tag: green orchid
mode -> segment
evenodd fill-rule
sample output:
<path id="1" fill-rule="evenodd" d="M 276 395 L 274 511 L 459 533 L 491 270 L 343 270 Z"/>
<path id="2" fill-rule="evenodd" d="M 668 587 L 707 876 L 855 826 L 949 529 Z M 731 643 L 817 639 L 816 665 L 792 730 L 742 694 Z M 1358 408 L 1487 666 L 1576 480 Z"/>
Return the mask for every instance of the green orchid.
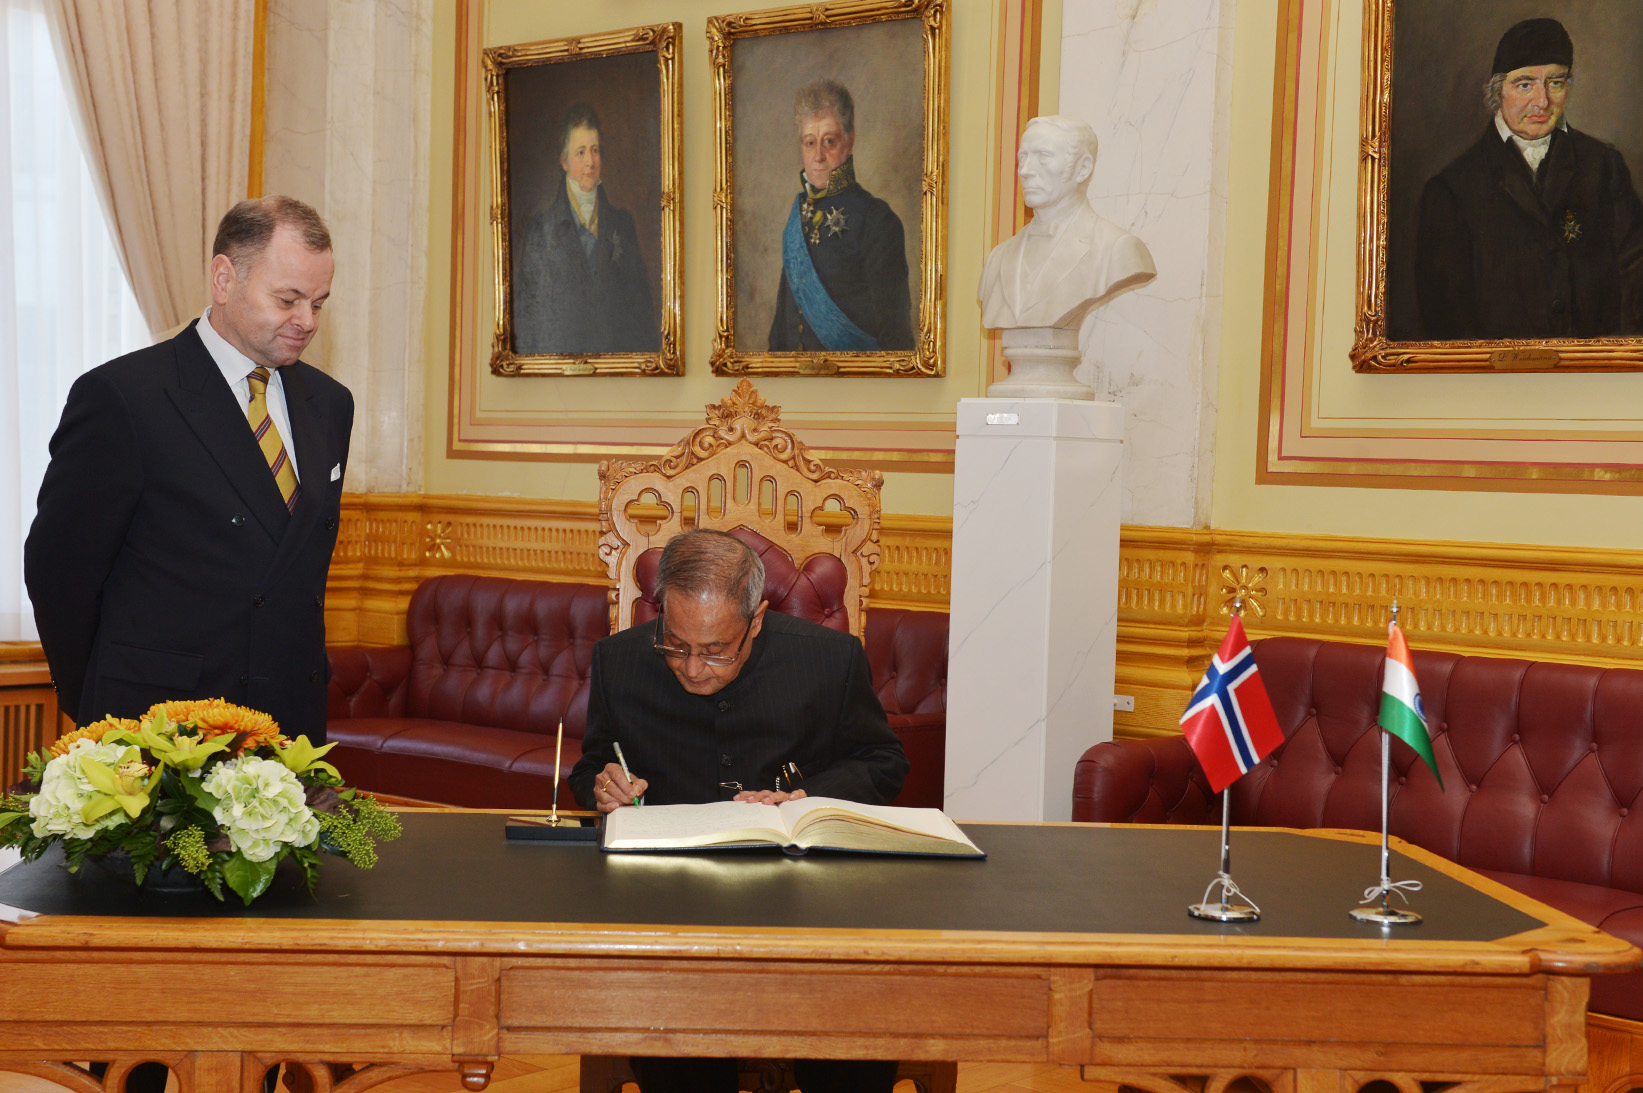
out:
<path id="1" fill-rule="evenodd" d="M 281 761 L 294 774 L 300 775 L 313 770 L 322 771 L 341 781 L 340 772 L 331 764 L 321 761 L 322 757 L 335 746 L 335 742 L 316 748 L 312 745 L 306 735 L 301 735 L 276 750 Z"/>
<path id="2" fill-rule="evenodd" d="M 198 771 L 212 755 L 229 750 L 233 737 L 222 735 L 208 738 L 194 735 L 171 734 L 151 725 L 145 725 L 139 735 L 139 741 L 158 761 L 180 771 Z"/>
<path id="3" fill-rule="evenodd" d="M 137 818 L 150 803 L 150 792 L 159 779 L 160 768 L 143 763 L 137 746 L 130 746 L 122 753 L 117 764 L 112 768 L 87 756 L 80 756 L 80 770 L 100 795 L 90 800 L 82 809 L 82 819 L 87 823 L 92 823 L 117 808 L 123 809 L 130 818 Z"/>

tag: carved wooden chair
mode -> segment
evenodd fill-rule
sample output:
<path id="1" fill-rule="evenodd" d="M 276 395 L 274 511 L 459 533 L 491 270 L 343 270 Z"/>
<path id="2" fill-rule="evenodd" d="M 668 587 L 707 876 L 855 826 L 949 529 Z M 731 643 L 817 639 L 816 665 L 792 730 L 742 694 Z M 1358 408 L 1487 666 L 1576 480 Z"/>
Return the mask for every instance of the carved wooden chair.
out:
<path id="1" fill-rule="evenodd" d="M 607 461 L 600 463 L 600 554 L 609 572 L 613 632 L 656 617 L 652 588 L 662 546 L 677 534 L 698 527 L 735 533 L 761 554 L 767 570 L 766 591 L 771 608 L 861 636 L 872 575 L 879 562 L 880 472 L 827 469 L 780 421 L 780 407 L 767 404 L 749 380 L 743 379 L 732 394 L 707 409 L 707 420 L 656 461 Z"/>
<path id="2" fill-rule="evenodd" d="M 734 533 L 759 552 L 766 567 L 766 596 L 771 608 L 863 637 L 869 588 L 879 559 L 881 473 L 828 469 L 780 421 L 780 407 L 769 405 L 745 378 L 730 396 L 707 408 L 706 421 L 656 461 L 607 461 L 600 463 L 600 554 L 609 572 L 613 632 L 655 617 L 654 580 L 662 546 L 677 534 L 700 526 Z M 614 1093 L 635 1079 L 626 1057 L 584 1056 L 581 1061 L 581 1093 Z M 795 1089 L 791 1061 L 740 1060 L 740 1089 L 770 1093 Z M 956 1086 L 955 1062 L 905 1061 L 899 1064 L 897 1082 L 911 1081 L 921 1093 L 953 1093 Z"/>

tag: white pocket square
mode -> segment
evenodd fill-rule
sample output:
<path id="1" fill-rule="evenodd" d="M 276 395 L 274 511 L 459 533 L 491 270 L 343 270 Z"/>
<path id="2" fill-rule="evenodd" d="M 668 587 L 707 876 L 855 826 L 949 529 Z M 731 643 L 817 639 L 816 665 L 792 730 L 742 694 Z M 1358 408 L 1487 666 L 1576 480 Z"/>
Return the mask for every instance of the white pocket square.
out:
<path id="1" fill-rule="evenodd" d="M 340 464 L 334 465 L 330 473 L 330 481 L 337 481 L 342 477 L 342 473 Z"/>

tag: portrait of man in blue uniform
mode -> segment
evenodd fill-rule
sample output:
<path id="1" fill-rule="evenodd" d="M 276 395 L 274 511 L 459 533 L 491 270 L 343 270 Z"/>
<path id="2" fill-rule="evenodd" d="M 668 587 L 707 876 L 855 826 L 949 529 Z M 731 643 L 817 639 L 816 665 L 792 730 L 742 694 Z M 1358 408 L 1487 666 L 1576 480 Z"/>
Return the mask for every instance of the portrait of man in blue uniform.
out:
<path id="1" fill-rule="evenodd" d="M 901 351 L 914 349 L 905 234 L 901 220 L 885 201 L 869 192 L 855 176 L 855 105 L 848 89 L 832 79 L 819 79 L 802 87 L 795 98 L 794 117 L 801 158 L 799 189 L 793 197 L 781 238 L 781 275 L 767 346 L 772 351 Z"/>

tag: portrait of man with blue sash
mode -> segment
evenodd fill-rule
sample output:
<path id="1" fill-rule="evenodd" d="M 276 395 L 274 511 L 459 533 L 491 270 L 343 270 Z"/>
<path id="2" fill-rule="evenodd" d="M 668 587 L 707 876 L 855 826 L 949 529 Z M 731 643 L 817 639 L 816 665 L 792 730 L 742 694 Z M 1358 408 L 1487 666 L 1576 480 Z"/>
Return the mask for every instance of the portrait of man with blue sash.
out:
<path id="1" fill-rule="evenodd" d="M 802 159 L 800 189 L 793 199 L 781 241 L 782 271 L 768 347 L 772 351 L 906 351 L 915 348 L 903 223 L 889 205 L 863 188 L 857 180 L 852 155 L 855 136 L 855 109 L 849 90 L 834 80 L 821 79 L 804 86 L 796 96 L 795 113 Z"/>

